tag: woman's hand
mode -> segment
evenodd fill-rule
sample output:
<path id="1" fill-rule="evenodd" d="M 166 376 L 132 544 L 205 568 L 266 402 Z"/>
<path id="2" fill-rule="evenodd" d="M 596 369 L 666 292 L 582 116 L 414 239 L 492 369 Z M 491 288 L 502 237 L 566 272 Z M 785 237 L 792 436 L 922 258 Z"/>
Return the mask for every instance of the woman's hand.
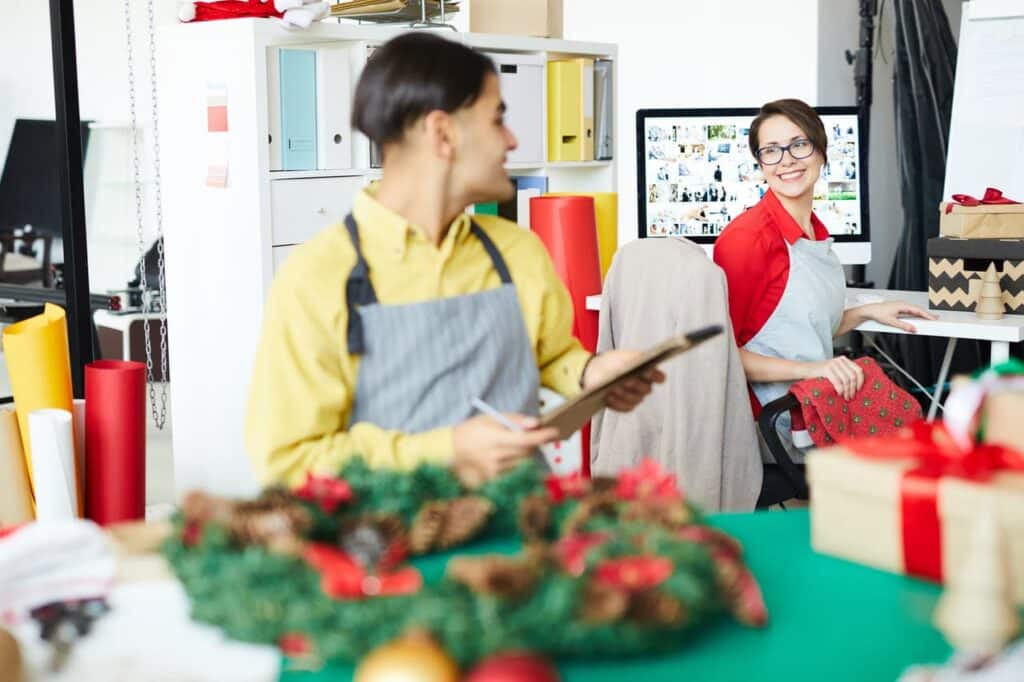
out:
<path id="1" fill-rule="evenodd" d="M 825 361 L 808 363 L 808 371 L 805 378 L 825 378 L 830 381 L 840 396 L 846 400 L 851 400 L 864 383 L 864 373 L 861 367 L 845 356 L 840 356 Z"/>
<path id="2" fill-rule="evenodd" d="M 864 318 L 908 332 L 915 333 L 916 329 L 912 324 L 900 319 L 901 316 L 908 317 L 914 317 L 929 320 L 934 320 L 938 319 L 937 315 L 915 306 L 899 301 L 886 302 L 869 304 L 860 307 L 860 311 Z"/>
<path id="3" fill-rule="evenodd" d="M 621 383 L 608 393 L 605 400 L 607 407 L 620 412 L 629 412 L 642 402 L 651 391 L 653 383 L 662 383 L 665 379 L 664 373 L 658 369 L 651 369 L 639 377 L 633 378 Z M 603 352 L 593 357 L 586 367 L 582 382 L 583 389 L 591 387 L 620 372 L 642 355 L 639 351 L 618 349 Z"/>

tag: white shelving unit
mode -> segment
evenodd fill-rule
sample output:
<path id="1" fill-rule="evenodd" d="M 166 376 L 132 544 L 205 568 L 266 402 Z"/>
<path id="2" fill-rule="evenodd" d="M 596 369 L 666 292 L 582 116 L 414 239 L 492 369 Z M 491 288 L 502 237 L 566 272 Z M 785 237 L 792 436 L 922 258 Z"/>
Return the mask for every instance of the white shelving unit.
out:
<path id="1" fill-rule="evenodd" d="M 393 27 L 320 23 L 305 31 L 288 31 L 267 20 L 247 19 L 166 26 L 160 33 L 160 124 L 168 312 L 169 353 L 171 360 L 175 489 L 178 497 L 195 488 L 233 495 L 250 495 L 259 489 L 244 451 L 243 428 L 251 366 L 260 330 L 264 300 L 275 269 L 292 248 L 347 213 L 353 195 L 366 183 L 379 177 L 381 170 L 370 167 L 369 141 L 354 131 L 350 135 L 352 168 L 273 171 L 270 135 L 275 129 L 276 55 L 279 48 L 338 48 L 348 50 L 351 66 L 349 87 L 353 88 L 370 49 L 409 29 Z M 443 29 L 436 34 L 491 53 L 525 56 L 543 61 L 570 57 L 617 58 L 615 45 L 520 37 L 456 33 Z M 509 164 L 510 173 L 547 176 L 550 191 L 616 191 L 615 161 L 539 162 Z M 207 98 L 212 89 L 227 94 L 227 187 L 205 186 L 212 145 L 207 132 Z M 546 127 L 546 86 L 542 93 Z"/>

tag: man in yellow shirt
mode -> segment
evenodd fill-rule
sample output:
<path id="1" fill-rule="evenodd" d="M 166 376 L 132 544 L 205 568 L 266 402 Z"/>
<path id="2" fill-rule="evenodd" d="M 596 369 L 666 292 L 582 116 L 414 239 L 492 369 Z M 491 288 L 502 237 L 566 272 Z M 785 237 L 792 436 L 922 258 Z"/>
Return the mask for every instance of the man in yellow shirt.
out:
<path id="1" fill-rule="evenodd" d="M 475 50 L 427 33 L 407 33 L 378 48 L 362 73 L 354 99 L 353 124 L 383 150 L 383 179 L 356 196 L 351 215 L 297 248 L 275 277 L 268 299 L 250 392 L 246 430 L 247 447 L 263 482 L 300 483 L 308 472 L 333 474 L 353 455 L 362 455 L 372 467 L 409 468 L 424 462 L 444 464 L 477 479 L 494 477 L 555 438 L 555 430 L 536 428 L 540 383 L 567 396 L 608 376 L 636 356 L 632 351 L 614 351 L 591 357 L 571 335 L 573 307 L 543 245 L 532 232 L 495 216 L 469 217 L 462 211 L 473 203 L 510 199 L 516 189 L 503 168 L 507 152 L 515 148 L 515 139 L 504 123 L 499 81 L 492 61 Z M 656 370 L 615 390 L 606 403 L 614 409 L 631 410 L 664 376 Z M 507 415 L 523 429 L 514 432 L 487 415 L 473 416 L 473 398 L 479 398 Z"/>

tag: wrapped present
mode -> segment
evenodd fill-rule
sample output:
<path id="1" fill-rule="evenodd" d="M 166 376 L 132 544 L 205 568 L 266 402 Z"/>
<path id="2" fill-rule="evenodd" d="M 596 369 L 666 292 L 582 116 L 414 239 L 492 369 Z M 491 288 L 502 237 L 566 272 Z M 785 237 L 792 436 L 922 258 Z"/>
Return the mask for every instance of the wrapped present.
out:
<path id="1" fill-rule="evenodd" d="M 1024 452 L 1024 422 L 1020 418 L 1024 413 L 1024 361 L 1014 358 L 1008 361 L 978 372 L 973 379 L 957 377 L 944 407 L 944 421 L 954 439 L 963 447 L 975 441 L 1004 446 Z"/>
<path id="2" fill-rule="evenodd" d="M 993 263 L 1000 274 L 1000 285 L 1005 312 L 1011 314 L 1024 314 L 1024 239 L 968 239 L 937 237 L 927 241 L 928 269 L 928 289 L 929 307 L 933 309 L 959 311 L 974 311 L 977 303 L 985 270 Z"/>
<path id="3" fill-rule="evenodd" d="M 1006 197 L 997 188 L 987 188 L 983 196 L 978 198 L 963 194 L 954 194 L 951 202 L 943 202 L 940 206 L 940 236 L 947 237 L 985 239 L 1024 238 L 1024 205 Z"/>
<path id="4" fill-rule="evenodd" d="M 807 471 L 811 489 L 811 543 L 815 550 L 885 570 L 940 581 L 957 570 L 969 550 L 974 514 L 984 507 L 983 500 L 992 499 L 1008 545 L 1008 558 L 1015 601 L 1024 605 L 1024 453 L 993 444 L 961 447 L 942 423 L 919 422 L 893 436 L 852 440 L 840 446 L 812 451 L 807 458 Z"/>

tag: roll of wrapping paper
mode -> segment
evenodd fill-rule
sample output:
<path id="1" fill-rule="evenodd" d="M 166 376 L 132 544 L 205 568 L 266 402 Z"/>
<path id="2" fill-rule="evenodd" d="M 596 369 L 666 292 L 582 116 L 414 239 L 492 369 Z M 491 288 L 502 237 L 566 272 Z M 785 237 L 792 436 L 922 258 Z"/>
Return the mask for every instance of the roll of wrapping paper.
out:
<path id="1" fill-rule="evenodd" d="M 586 310 L 586 297 L 601 293 L 601 278 L 595 215 L 594 200 L 587 196 L 546 196 L 531 198 L 530 203 L 530 215 L 531 229 L 536 232 L 548 250 L 559 276 L 568 289 L 574 308 L 573 333 L 588 351 L 594 352 L 596 348 L 598 325 L 598 312 Z"/>
<path id="2" fill-rule="evenodd" d="M 79 490 L 80 516 L 84 517 L 86 471 L 85 466 L 85 398 L 74 398 L 73 403 L 73 427 L 75 439 L 76 467 L 79 485 Z"/>
<path id="3" fill-rule="evenodd" d="M 0 527 L 31 521 L 34 517 L 32 495 L 16 413 L 12 408 L 0 408 Z"/>
<path id="4" fill-rule="evenodd" d="M 54 409 L 40 409 L 29 413 L 28 418 L 30 436 L 34 445 L 32 468 L 37 521 L 65 520 L 76 518 L 79 504 L 75 476 L 75 458 L 72 414 L 66 410 Z"/>
<path id="5" fill-rule="evenodd" d="M 603 283 L 618 246 L 618 197 L 616 192 L 556 192 L 548 195 L 553 196 L 588 196 L 594 199 L 596 224 L 598 240 L 601 278 Z"/>
<path id="6" fill-rule="evenodd" d="M 33 451 L 28 425 L 28 415 L 37 409 L 52 408 L 69 411 L 73 410 L 70 365 L 65 312 L 58 306 L 48 303 L 41 314 L 6 327 L 3 332 L 3 348 L 6 359 L 30 481 L 34 487 L 32 457 Z M 76 479 L 82 478 L 76 472 Z"/>
<path id="7" fill-rule="evenodd" d="M 143 519 L 145 514 L 146 400 L 146 368 L 144 363 L 114 360 L 103 360 L 89 363 L 85 368 L 86 480 L 86 516 L 101 525 Z"/>

